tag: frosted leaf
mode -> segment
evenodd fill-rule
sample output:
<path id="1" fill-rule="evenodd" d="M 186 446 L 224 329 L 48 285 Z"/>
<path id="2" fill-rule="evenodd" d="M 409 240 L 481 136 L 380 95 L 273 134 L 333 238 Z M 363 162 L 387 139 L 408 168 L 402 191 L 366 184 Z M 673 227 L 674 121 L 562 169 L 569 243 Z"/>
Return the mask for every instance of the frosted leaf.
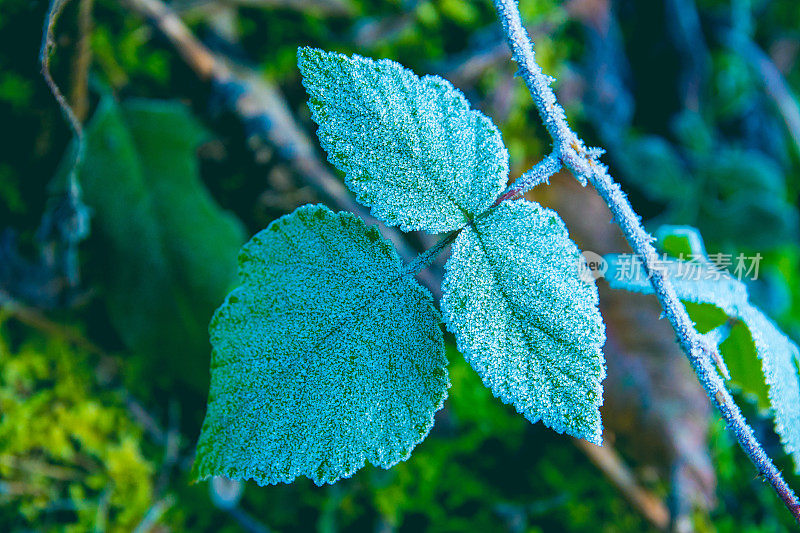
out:
<path id="1" fill-rule="evenodd" d="M 508 153 L 494 124 L 480 112 L 471 109 L 465 97 L 447 81 L 435 76 L 419 77 L 396 62 L 384 59 L 377 61 L 355 55 L 351 57 L 312 48 L 299 48 L 298 64 L 303 75 L 303 82 L 310 96 L 309 104 L 314 120 L 319 124 L 318 135 L 331 163 L 346 174 L 346 182 L 362 204 L 371 207 L 374 215 L 390 225 L 399 225 L 405 231 L 420 229 L 433 233 L 448 231 L 464 226 L 472 217 L 485 211 L 505 188 L 508 171 Z"/>
<path id="2" fill-rule="evenodd" d="M 232 479 L 253 479 L 260 484 L 289 483 L 302 474 L 323 485 L 351 475 L 367 462 L 386 468 L 409 457 L 411 449 L 426 436 L 446 396 L 448 382 L 440 317 L 429 293 L 405 272 L 393 246 L 354 214 L 332 212 L 323 206 L 305 206 L 271 224 L 245 244 L 239 256 L 241 285 L 231 292 L 209 325 L 213 351 L 208 409 L 198 446 L 193 475 L 200 480 L 219 475 Z"/>
<path id="3" fill-rule="evenodd" d="M 718 270 L 707 258 L 701 257 L 699 261 L 690 263 L 677 260 L 660 262 L 665 274 L 670 278 L 679 298 L 689 302 L 710 304 L 719 308 L 730 317 L 740 320 L 749 329 L 757 355 L 761 360 L 761 366 L 768 389 L 769 401 L 775 415 L 775 426 L 784 448 L 794 459 L 796 471 L 800 472 L 800 385 L 798 381 L 798 365 L 800 361 L 800 351 L 797 345 L 781 332 L 769 318 L 755 306 L 749 303 L 747 289 L 745 285 L 725 271 Z M 631 277 L 628 263 L 630 256 L 609 255 L 605 258 L 609 267 L 605 276 L 612 288 L 652 294 L 654 290 L 645 276 Z M 733 380 L 737 380 L 737 375 L 732 373 Z M 703 249 L 701 240 L 699 249 Z"/>
<path id="4" fill-rule="evenodd" d="M 795 471 L 800 474 L 800 390 L 797 366 L 800 362 L 800 352 L 797 345 L 779 330 L 772 321 L 755 306 L 748 305 L 738 309 L 739 317 L 750 330 L 757 353 L 761 360 L 765 379 L 769 388 L 769 399 L 775 413 L 775 427 L 786 452 L 792 455 L 795 465 Z M 729 314 L 731 313 L 723 308 Z"/>
<path id="5" fill-rule="evenodd" d="M 605 376 L 605 364 L 601 349 L 605 340 L 604 326 L 597 307 L 598 295 L 593 279 L 588 283 L 579 278 L 580 253 L 557 214 L 534 203 L 521 200 L 501 204 L 461 233 L 453 245 L 453 254 L 447 264 L 443 287 L 442 309 L 449 330 L 455 334 L 459 349 L 495 395 L 510 404 L 532 422 L 541 421 L 552 429 L 601 444 L 602 426 L 599 408 L 603 400 L 601 382 Z"/>

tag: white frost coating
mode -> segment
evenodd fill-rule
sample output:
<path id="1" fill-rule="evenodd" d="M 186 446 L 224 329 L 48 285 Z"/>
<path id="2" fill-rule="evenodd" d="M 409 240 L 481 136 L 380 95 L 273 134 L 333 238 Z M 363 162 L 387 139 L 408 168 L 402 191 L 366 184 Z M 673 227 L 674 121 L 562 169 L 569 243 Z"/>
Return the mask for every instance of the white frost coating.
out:
<path id="1" fill-rule="evenodd" d="M 508 154 L 498 130 L 489 118 L 470 108 L 464 96 L 447 81 L 435 76 L 417 77 L 413 72 L 397 63 L 386 59 L 376 61 L 356 55 L 352 57 L 311 48 L 301 48 L 298 52 L 298 64 L 303 75 L 303 82 L 310 96 L 309 104 L 314 120 L 319 124 L 318 135 L 331 163 L 346 174 L 347 185 L 355 192 L 359 202 L 372 208 L 373 215 L 390 225 L 399 225 L 403 231 L 422 229 L 434 234 L 461 228 L 473 217 L 484 212 L 504 189 L 508 173 Z"/>
<path id="2" fill-rule="evenodd" d="M 211 321 L 210 332 L 213 349 L 209 405 L 197 450 L 193 476 L 200 480 L 213 476 L 254 480 L 261 485 L 292 481 L 301 474 L 321 485 L 351 475 L 367 462 L 387 468 L 404 459 L 427 434 L 447 394 L 448 381 L 440 319 L 429 292 L 401 271 L 402 265 L 392 245 L 354 214 L 333 212 L 320 205 L 303 207 L 271 224 L 243 247 L 240 256 L 240 286 L 230 293 Z"/>
<path id="3" fill-rule="evenodd" d="M 775 414 L 775 427 L 785 450 L 793 456 L 796 472 L 800 472 L 800 385 L 798 381 L 798 366 L 800 362 L 800 351 L 797 345 L 781 332 L 761 310 L 749 303 L 747 289 L 743 283 L 733 278 L 727 272 L 717 270 L 707 258 L 695 257 L 701 261 L 688 267 L 675 260 L 661 266 L 670 279 L 680 300 L 716 305 L 730 317 L 741 320 L 750 331 L 768 388 L 770 404 Z M 650 281 L 642 277 L 630 279 L 624 274 L 629 271 L 629 257 L 622 263 L 620 256 L 610 255 L 605 257 L 609 266 L 606 277 L 611 287 L 652 295 L 653 291 Z M 701 239 L 698 249 L 704 250 Z"/>
<path id="4" fill-rule="evenodd" d="M 602 425 L 599 408 L 603 401 L 601 383 L 606 373 L 602 349 L 605 339 L 604 325 L 597 307 L 598 295 L 594 280 L 587 284 L 579 278 L 579 252 L 558 214 L 533 203 L 521 200 L 505 202 L 460 234 L 453 246 L 453 254 L 447 264 L 443 287 L 442 310 L 449 330 L 455 334 L 459 349 L 495 395 L 510 404 L 532 422 L 542 421 L 548 427 L 598 444 L 602 443 Z"/>

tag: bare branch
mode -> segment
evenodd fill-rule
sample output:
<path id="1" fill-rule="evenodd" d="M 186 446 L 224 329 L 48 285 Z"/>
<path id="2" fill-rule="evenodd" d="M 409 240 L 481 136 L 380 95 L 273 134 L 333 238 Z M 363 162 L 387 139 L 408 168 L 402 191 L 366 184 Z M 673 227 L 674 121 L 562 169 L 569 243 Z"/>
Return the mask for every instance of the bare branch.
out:
<path id="1" fill-rule="evenodd" d="M 670 520 L 669 511 L 662 501 L 639 485 L 635 477 L 614 448 L 607 446 L 600 447 L 581 439 L 573 439 L 577 447 L 586 454 L 589 458 L 608 478 L 638 511 L 652 524 L 660 530 L 666 530 Z"/>
<path id="2" fill-rule="evenodd" d="M 18 301 L 0 288 L 0 310 L 7 313 L 20 322 L 54 337 L 65 341 L 96 355 L 106 357 L 105 351 L 87 339 L 76 330 L 62 324 L 52 321 L 37 310 Z"/>
<path id="3" fill-rule="evenodd" d="M 79 39 L 77 43 L 75 55 L 72 66 L 72 84 L 70 94 L 70 98 L 75 116 L 80 121 L 85 121 L 89 111 L 89 71 L 92 59 L 91 39 L 92 25 L 92 14 L 94 0 L 80 0 L 78 18 Z"/>
<path id="4" fill-rule="evenodd" d="M 171 8 L 180 13 L 188 11 L 211 11 L 219 8 L 241 6 L 268 9 L 288 9 L 313 14 L 317 16 L 347 16 L 353 14 L 353 9 L 351 4 L 345 0 L 185 0 L 173 4 Z"/>
<path id="5" fill-rule="evenodd" d="M 83 129 L 80 121 L 76 116 L 51 74 L 50 67 L 50 58 L 55 46 L 54 32 L 56 23 L 69 0 L 51 0 L 48 10 L 41 44 L 40 53 L 41 72 L 50 90 L 60 107 L 76 137 L 78 145 L 70 177 L 72 188 L 77 189 L 75 169 L 80 163 L 83 153 Z"/>

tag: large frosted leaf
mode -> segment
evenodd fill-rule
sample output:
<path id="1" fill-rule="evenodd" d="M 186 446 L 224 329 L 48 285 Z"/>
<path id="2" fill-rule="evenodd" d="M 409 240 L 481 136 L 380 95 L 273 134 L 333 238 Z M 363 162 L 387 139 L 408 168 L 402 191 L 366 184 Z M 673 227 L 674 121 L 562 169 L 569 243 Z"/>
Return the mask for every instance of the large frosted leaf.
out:
<path id="1" fill-rule="evenodd" d="M 350 213 L 335 214 L 323 206 L 306 206 L 274 222 L 244 245 L 239 257 L 241 286 L 232 291 L 211 322 L 210 330 L 213 347 L 212 378 L 208 409 L 197 451 L 194 475 L 201 480 L 216 475 L 237 479 L 253 478 L 260 484 L 288 482 L 303 474 L 321 485 L 351 475 L 367 461 L 386 468 L 408 457 L 412 448 L 426 436 L 444 400 L 448 384 L 440 319 L 429 293 L 405 272 L 392 245 L 381 237 L 378 231 Z"/>
<path id="2" fill-rule="evenodd" d="M 689 263 L 676 260 L 668 260 L 661 265 L 671 279 L 679 298 L 688 302 L 710 304 L 719 308 L 730 317 L 740 320 L 749 330 L 756 355 L 761 359 L 761 366 L 768 389 L 769 402 L 775 413 L 775 426 L 785 450 L 793 456 L 796 470 L 800 472 L 800 385 L 798 381 L 798 365 L 800 361 L 800 351 L 795 343 L 782 333 L 768 317 L 755 306 L 749 303 L 746 285 L 724 272 L 717 269 L 701 254 L 695 253 L 696 261 Z M 609 266 L 606 276 L 612 288 L 622 289 L 649 294 L 654 292 L 646 277 L 633 275 L 631 263 L 632 256 L 618 256 L 612 255 L 605 258 Z M 737 358 L 730 367 L 733 384 L 744 387 L 745 391 L 758 395 L 759 387 L 748 386 L 752 381 L 752 376 L 738 376 L 736 369 L 748 368 L 747 361 L 739 361 L 748 352 L 740 346 L 727 342 L 721 345 L 723 355 Z M 747 338 L 739 333 L 738 339 Z M 736 351 L 726 352 L 729 347 Z"/>
<path id="3" fill-rule="evenodd" d="M 486 210 L 503 190 L 508 172 L 508 153 L 494 124 L 480 112 L 471 110 L 464 96 L 447 81 L 435 76 L 417 77 L 413 72 L 390 60 L 373 60 L 356 55 L 352 57 L 311 48 L 301 48 L 298 53 L 298 62 L 310 99 L 309 103 L 314 119 L 319 125 L 318 135 L 331 163 L 346 174 L 347 183 L 362 204 L 372 207 L 374 215 L 390 225 L 400 225 L 403 230 L 423 229 L 432 232 L 442 232 L 462 227 L 474 216 Z"/>
<path id="4" fill-rule="evenodd" d="M 604 327 L 597 307 L 598 296 L 595 284 L 579 278 L 580 255 L 557 213 L 525 200 L 503 203 L 460 234 L 453 246 L 453 254 L 447 265 L 443 288 L 442 309 L 448 328 L 455 334 L 459 349 L 495 395 L 514 406 L 532 422 L 542 421 L 555 430 L 600 444 L 602 431 L 599 407 L 602 403 L 602 380 L 605 376 L 605 365 L 601 349 L 605 341 Z"/>

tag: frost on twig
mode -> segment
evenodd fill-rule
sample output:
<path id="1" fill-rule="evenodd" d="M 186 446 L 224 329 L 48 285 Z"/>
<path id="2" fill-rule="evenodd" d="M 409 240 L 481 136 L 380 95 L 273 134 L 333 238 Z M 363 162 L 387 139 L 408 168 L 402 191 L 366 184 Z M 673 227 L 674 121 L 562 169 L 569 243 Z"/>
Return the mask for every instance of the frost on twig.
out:
<path id="1" fill-rule="evenodd" d="M 502 194 L 495 203 L 521 196 L 530 190 L 543 183 L 549 183 L 549 179 L 562 168 L 562 163 L 560 157 L 554 151 L 521 176 L 511 185 Z"/>
<path id="2" fill-rule="evenodd" d="M 717 270 L 706 255 L 693 255 L 691 263 L 678 260 L 668 260 L 664 265 L 664 274 L 672 283 L 680 300 L 696 303 L 711 304 L 719 308 L 732 319 L 741 321 L 750 331 L 757 356 L 761 359 L 764 378 L 769 388 L 769 401 L 775 414 L 775 427 L 786 451 L 793 456 L 797 471 L 800 471 L 800 383 L 797 376 L 797 365 L 800 361 L 800 349 L 769 320 L 764 313 L 750 303 L 746 286 L 726 272 Z M 607 256 L 607 278 L 611 287 L 649 294 L 654 292 L 648 280 L 624 275 L 621 256 Z M 704 350 L 718 367 L 725 379 L 738 378 L 730 375 L 717 348 L 730 332 L 731 324 L 727 322 L 699 337 L 698 341 L 708 343 L 710 350 Z M 704 247 L 695 231 L 692 240 L 694 249 L 704 251 Z"/>

